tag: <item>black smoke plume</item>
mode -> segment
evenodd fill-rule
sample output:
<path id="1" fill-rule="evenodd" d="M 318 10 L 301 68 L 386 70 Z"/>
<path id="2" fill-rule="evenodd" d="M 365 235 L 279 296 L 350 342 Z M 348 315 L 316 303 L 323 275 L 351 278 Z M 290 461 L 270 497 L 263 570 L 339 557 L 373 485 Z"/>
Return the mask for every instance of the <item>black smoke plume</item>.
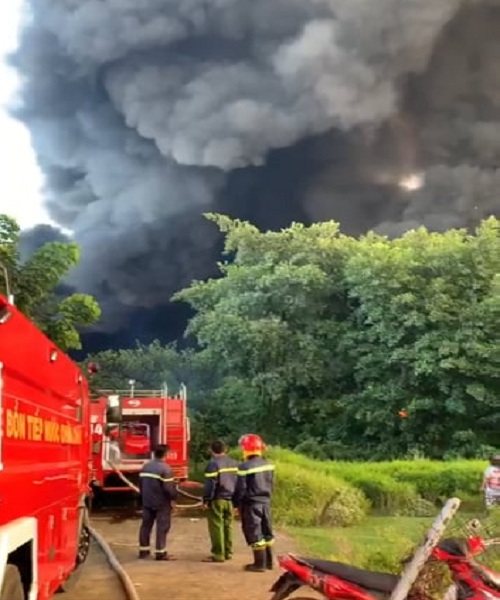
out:
<path id="1" fill-rule="evenodd" d="M 489 0 L 29 0 L 19 50 L 12 60 L 24 79 L 16 114 L 29 127 L 38 159 L 46 177 L 46 204 L 54 221 L 71 232 L 83 248 L 83 260 L 69 282 L 101 299 L 104 310 L 103 327 L 112 330 L 125 322 L 130 314 L 162 307 L 175 290 L 214 272 L 214 261 L 220 249 L 216 231 L 200 217 L 205 210 L 219 210 L 251 220 L 263 227 L 281 227 L 293 220 L 313 221 L 336 218 L 349 234 L 376 228 L 393 236 L 420 223 L 438 231 L 453 226 L 471 226 L 485 216 L 499 213 L 500 105 L 500 2 Z"/>
<path id="2" fill-rule="evenodd" d="M 65 243 L 70 241 L 70 237 L 57 228 L 47 224 L 39 224 L 32 228 L 21 232 L 20 245 L 20 252 L 21 260 L 23 261 L 30 257 L 33 253 L 47 243 L 56 242 L 61 242 Z"/>

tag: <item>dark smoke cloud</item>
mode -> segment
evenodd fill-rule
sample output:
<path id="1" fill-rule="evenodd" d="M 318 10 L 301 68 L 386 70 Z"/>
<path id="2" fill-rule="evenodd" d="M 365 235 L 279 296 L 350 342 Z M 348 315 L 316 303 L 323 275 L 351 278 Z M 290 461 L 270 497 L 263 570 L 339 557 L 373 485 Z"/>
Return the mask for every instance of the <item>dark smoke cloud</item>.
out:
<path id="1" fill-rule="evenodd" d="M 211 275 L 219 248 L 216 233 L 199 215 L 206 210 L 221 209 L 272 228 L 286 225 L 291 219 L 316 220 L 337 218 L 348 232 L 357 233 L 373 227 L 393 235 L 422 223 L 434 229 L 473 224 L 483 216 L 499 212 L 497 163 L 500 155 L 500 3 L 481 0 L 133 0 L 30 0 L 19 51 L 13 59 L 25 81 L 17 113 L 31 130 L 34 147 L 46 176 L 46 203 L 55 222 L 71 231 L 83 250 L 83 261 L 70 280 L 80 289 L 95 293 L 103 303 L 106 328 L 118 327 L 132 310 L 149 309 L 166 302 L 172 292 L 195 278 Z M 425 174 L 425 186 L 416 192 L 405 191 L 398 182 L 415 171 Z"/>
<path id="2" fill-rule="evenodd" d="M 30 257 L 33 253 L 47 243 L 54 242 L 66 242 L 71 241 L 69 237 L 59 229 L 50 225 L 45 224 L 41 224 L 29 229 L 21 232 L 20 249 L 21 260 L 23 261 Z"/>

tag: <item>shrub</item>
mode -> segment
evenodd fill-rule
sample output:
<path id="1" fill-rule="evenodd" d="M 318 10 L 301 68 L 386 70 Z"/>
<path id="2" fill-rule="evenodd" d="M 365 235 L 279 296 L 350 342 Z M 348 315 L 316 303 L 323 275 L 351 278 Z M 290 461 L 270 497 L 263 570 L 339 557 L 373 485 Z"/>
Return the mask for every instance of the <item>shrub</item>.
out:
<path id="1" fill-rule="evenodd" d="M 325 477 L 320 473 L 316 473 L 289 463 L 281 462 L 276 462 L 276 484 L 273 507 L 275 519 L 281 524 L 305 527 L 319 525 L 344 527 L 356 524 L 362 521 L 369 511 L 369 503 L 363 493 L 340 479 L 333 477 Z"/>
<path id="2" fill-rule="evenodd" d="M 358 488 L 362 490 L 371 502 L 373 507 L 381 514 L 394 515 L 413 515 L 419 498 L 415 488 L 411 484 L 398 482 L 383 474 L 375 473 L 372 476 L 360 474 L 354 472 L 352 476 L 345 478 Z"/>
<path id="3" fill-rule="evenodd" d="M 478 493 L 483 471 L 487 463 L 483 461 L 465 461 L 443 462 L 419 460 L 417 461 L 395 461 L 391 463 L 380 463 L 378 469 L 392 477 L 397 481 L 410 483 L 414 485 L 419 495 L 427 500 L 435 503 L 451 496 L 470 496 Z"/>
<path id="4" fill-rule="evenodd" d="M 272 450 L 279 459 L 339 477 L 350 482 L 364 490 L 377 510 L 381 510 L 404 507 L 411 501 L 412 491 L 431 503 L 437 504 L 444 499 L 453 496 L 477 496 L 483 472 L 487 465 L 486 461 L 472 461 L 466 460 L 446 462 L 423 460 L 380 462 L 353 462 L 315 461 L 305 456 L 301 456 L 282 449 Z M 388 500 L 388 495 L 393 495 L 392 499 Z M 389 481 L 394 481 L 394 488 Z"/>
<path id="5" fill-rule="evenodd" d="M 283 472 L 292 473 L 294 469 L 301 472 L 306 471 L 310 477 L 322 479 L 325 486 L 331 481 L 332 489 L 356 489 L 362 493 L 361 497 L 369 500 L 375 512 L 385 515 L 410 516 L 433 516 L 436 512 L 436 506 L 445 499 L 452 496 L 467 498 L 467 506 L 482 506 L 482 498 L 479 492 L 479 485 L 486 462 L 465 460 L 445 462 L 426 460 L 414 460 L 382 462 L 351 462 L 316 460 L 305 455 L 278 447 L 269 448 L 266 456 Z M 321 508 L 315 507 L 316 514 L 324 510 L 325 519 L 344 521 L 338 508 L 343 501 L 343 497 L 331 506 L 331 510 L 326 510 L 326 501 Z M 315 441 L 308 440 L 302 444 L 302 449 L 312 454 L 320 454 Z M 287 487 L 288 483 L 281 478 L 276 493 L 280 494 L 280 487 Z M 230 453 L 235 458 L 241 459 L 241 455 L 237 449 Z M 285 514 L 290 514 L 290 505 L 286 504 Z M 289 523 L 299 523 L 294 517 Z M 317 522 L 308 518 L 304 522 Z M 301 511 L 303 507 L 299 504 L 297 511 Z"/>
<path id="6" fill-rule="evenodd" d="M 266 453 L 266 457 L 276 465 L 276 484 L 273 501 L 274 518 L 279 523 L 285 525 L 293 525 L 302 527 L 320 525 L 344 527 L 360 523 L 369 512 L 370 504 L 363 492 L 344 480 L 329 473 L 326 478 L 324 469 L 329 463 L 312 460 L 301 454 L 279 448 L 270 448 Z M 241 460 L 241 452 L 237 449 L 232 449 L 229 454 L 237 460 Z"/>
<path id="7" fill-rule="evenodd" d="M 329 458 L 328 454 L 322 447 L 320 443 L 313 439 L 309 439 L 304 441 L 299 444 L 294 448 L 294 452 L 298 453 L 317 460 L 325 460 Z"/>
<path id="8" fill-rule="evenodd" d="M 444 499 L 454 496 L 467 500 L 467 506 L 481 507 L 482 499 L 479 489 L 483 471 L 487 465 L 487 461 L 471 460 L 461 460 L 448 462 L 425 460 L 413 460 L 382 462 L 364 462 L 317 461 L 280 449 L 276 449 L 272 451 L 281 460 L 285 460 L 319 472 L 335 476 L 349 482 L 363 491 L 370 500 L 375 511 L 381 514 L 424 516 L 435 514 L 435 506 L 440 504 Z"/>

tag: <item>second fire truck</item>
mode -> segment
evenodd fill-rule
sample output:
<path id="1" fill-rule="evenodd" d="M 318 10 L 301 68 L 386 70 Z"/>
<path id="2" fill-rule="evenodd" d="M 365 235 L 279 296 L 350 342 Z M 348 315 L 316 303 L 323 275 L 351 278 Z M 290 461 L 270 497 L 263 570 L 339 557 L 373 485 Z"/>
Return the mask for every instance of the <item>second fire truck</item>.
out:
<path id="1" fill-rule="evenodd" d="M 140 471 L 145 463 L 152 458 L 155 447 L 160 444 L 168 444 L 169 450 L 167 461 L 172 468 L 176 479 L 180 482 L 187 480 L 189 459 L 188 450 L 190 431 L 187 410 L 187 400 L 186 387 L 182 384 L 179 393 L 170 396 L 166 387 L 160 390 L 101 390 L 99 397 L 92 402 L 91 417 L 93 486 L 96 499 L 101 499 L 114 493 L 135 492 L 138 485 Z M 106 419 L 106 407 L 111 397 L 120 405 L 121 415 L 119 422 L 111 422 Z"/>

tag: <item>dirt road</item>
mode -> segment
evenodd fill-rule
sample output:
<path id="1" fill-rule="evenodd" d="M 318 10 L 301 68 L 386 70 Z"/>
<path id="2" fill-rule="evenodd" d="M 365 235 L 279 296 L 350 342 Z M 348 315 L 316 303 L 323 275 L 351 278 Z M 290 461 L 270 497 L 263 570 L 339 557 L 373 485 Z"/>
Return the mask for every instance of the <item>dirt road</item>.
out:
<path id="1" fill-rule="evenodd" d="M 245 573 L 241 568 L 250 560 L 250 553 L 243 540 L 239 529 L 239 523 L 235 523 L 235 555 L 232 561 L 221 564 L 209 564 L 201 562 L 208 552 L 207 526 L 204 519 L 176 518 L 173 523 L 168 550 L 179 559 L 173 562 L 138 561 L 137 556 L 137 533 L 139 525 L 139 520 L 128 520 L 121 523 L 113 522 L 104 517 L 93 520 L 92 526 L 105 538 L 132 579 L 142 600 L 265 600 L 270 598 L 269 589 L 272 583 L 279 573 L 278 569 L 264 574 Z M 292 549 L 290 540 L 280 534 L 276 544 L 278 552 L 285 552 Z M 71 598 L 71 600 L 90 600 L 91 596 L 82 594 L 80 598 Z M 101 600 L 115 600 L 113 596 L 102 593 Z M 313 597 L 313 594 L 303 593 L 297 595 Z"/>
<path id="2" fill-rule="evenodd" d="M 73 589 L 67 593 L 58 597 L 65 600 L 126 600 L 125 594 L 117 577 L 108 564 L 103 554 L 95 544 L 92 544 L 91 550 L 84 567 L 79 575 L 78 581 Z"/>

